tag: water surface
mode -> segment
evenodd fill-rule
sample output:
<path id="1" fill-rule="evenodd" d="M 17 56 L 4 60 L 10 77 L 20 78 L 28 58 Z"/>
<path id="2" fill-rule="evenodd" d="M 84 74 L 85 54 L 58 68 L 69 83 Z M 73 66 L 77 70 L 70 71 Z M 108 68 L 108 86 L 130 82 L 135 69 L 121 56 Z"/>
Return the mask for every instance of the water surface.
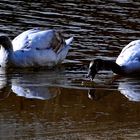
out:
<path id="1" fill-rule="evenodd" d="M 93 59 L 98 58 L 109 60 L 115 60 L 123 47 L 133 40 L 139 39 L 140 20 L 139 13 L 140 2 L 133 0 L 115 0 L 103 1 L 99 0 L 77 1 L 66 0 L 65 2 L 49 1 L 18 1 L 0 0 L 0 33 L 7 35 L 12 39 L 20 33 L 28 29 L 37 27 L 46 28 L 54 28 L 62 31 L 66 39 L 67 38 L 74 35 L 74 41 L 67 57 L 63 64 L 56 68 L 50 70 L 45 68 L 25 70 L 20 69 L 8 70 L 8 72 L 1 70 L 0 75 L 0 139 L 29 139 L 54 140 L 63 139 L 70 140 L 113 139 L 139 139 L 140 135 L 140 77 L 119 77 L 108 71 L 101 71 L 95 78 L 94 82 L 90 82 L 86 77 L 87 70 L 89 62 Z"/>

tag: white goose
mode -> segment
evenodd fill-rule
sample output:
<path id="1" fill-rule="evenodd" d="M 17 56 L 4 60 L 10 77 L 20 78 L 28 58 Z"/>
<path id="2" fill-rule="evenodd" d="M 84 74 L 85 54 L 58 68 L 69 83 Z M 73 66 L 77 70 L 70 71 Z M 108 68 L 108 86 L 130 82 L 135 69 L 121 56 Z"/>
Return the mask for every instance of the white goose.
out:
<path id="1" fill-rule="evenodd" d="M 140 74 L 140 40 L 136 40 L 131 42 L 126 46 L 125 46 L 116 60 L 116 62 L 105 60 L 100 59 L 96 59 L 90 63 L 89 67 L 88 76 L 93 80 L 98 71 L 103 70 L 111 70 L 115 73 L 121 75 Z"/>
<path id="2" fill-rule="evenodd" d="M 61 34 L 58 32 L 54 30 L 43 30 L 43 31 L 39 29 L 32 29 L 24 32 L 19 35 L 11 42 L 11 40 L 6 36 L 0 36 L 0 66 L 3 67 L 11 66 L 12 67 L 28 67 L 47 66 L 53 66 L 57 64 L 62 62 L 65 58 L 67 54 L 70 47 L 70 43 L 72 42 L 73 38 L 73 37 L 70 38 L 64 41 L 64 40 Z"/>

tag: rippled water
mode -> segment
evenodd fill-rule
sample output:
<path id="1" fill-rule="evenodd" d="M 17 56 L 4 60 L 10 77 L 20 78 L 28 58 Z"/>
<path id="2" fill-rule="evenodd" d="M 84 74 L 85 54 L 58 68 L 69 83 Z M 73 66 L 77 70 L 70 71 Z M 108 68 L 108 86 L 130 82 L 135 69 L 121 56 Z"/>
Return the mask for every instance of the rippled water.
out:
<path id="1" fill-rule="evenodd" d="M 6 71 L 0 70 L 0 139 L 30 139 L 53 140 L 64 139 L 69 140 L 114 139 L 139 139 L 140 135 L 140 78 L 136 77 L 121 77 L 114 75 L 109 71 L 102 71 L 96 76 L 94 82 L 90 82 L 86 77 L 87 70 L 89 62 L 95 58 L 101 58 L 111 60 L 115 60 L 123 47 L 133 40 L 139 39 L 140 33 L 140 19 L 139 12 L 140 2 L 133 0 L 110 0 L 106 1 L 96 0 L 89 0 L 77 1 L 67 0 L 58 2 L 56 1 L 46 1 L 42 0 L 38 1 L 18 1 L 0 0 L 0 34 L 6 34 L 12 39 L 20 33 L 24 31 L 35 27 L 50 28 L 54 28 L 62 31 L 65 37 L 74 36 L 74 41 L 67 57 L 63 64 L 56 68 L 51 70 L 45 69 L 37 69 L 23 70 L 19 69 Z"/>

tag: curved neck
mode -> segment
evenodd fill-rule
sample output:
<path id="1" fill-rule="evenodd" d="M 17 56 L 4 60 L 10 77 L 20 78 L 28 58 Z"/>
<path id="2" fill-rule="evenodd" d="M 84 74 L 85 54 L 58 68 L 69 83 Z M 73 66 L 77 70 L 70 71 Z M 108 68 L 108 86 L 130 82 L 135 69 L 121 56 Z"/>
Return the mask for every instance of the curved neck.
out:
<path id="1" fill-rule="evenodd" d="M 11 42 L 9 41 L 7 42 L 2 43 L 0 47 L 1 48 L 1 52 L 2 62 L 1 60 L 2 64 L 1 62 L 1 67 L 9 67 L 10 66 L 12 61 L 11 62 L 13 55 L 13 47 Z"/>
<path id="2" fill-rule="evenodd" d="M 9 53 L 12 53 L 13 51 L 13 47 L 11 42 L 6 42 L 6 43 L 2 45 L 5 50 Z"/>
<path id="3" fill-rule="evenodd" d="M 1 47 L 5 49 L 5 51 L 9 52 L 7 53 L 13 52 L 13 46 L 11 41 L 9 37 L 5 36 L 0 36 L 0 43 Z"/>
<path id="4" fill-rule="evenodd" d="M 104 60 L 102 68 L 102 70 L 112 70 L 114 73 L 122 75 L 123 73 L 124 75 L 124 69 L 116 63 L 113 61 Z"/>

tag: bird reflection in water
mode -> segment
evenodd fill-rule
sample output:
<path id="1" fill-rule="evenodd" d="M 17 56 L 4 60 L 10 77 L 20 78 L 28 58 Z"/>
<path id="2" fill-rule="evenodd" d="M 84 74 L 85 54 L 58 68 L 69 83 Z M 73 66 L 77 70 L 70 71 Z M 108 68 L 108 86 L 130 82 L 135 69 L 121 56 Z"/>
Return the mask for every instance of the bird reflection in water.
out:
<path id="1" fill-rule="evenodd" d="M 8 86 L 6 87 L 2 87 L 4 88 L 0 89 L 0 101 L 5 99 L 9 96 L 11 92 L 11 88 Z"/>
<path id="2" fill-rule="evenodd" d="M 111 92 L 107 92 L 103 90 L 98 89 L 98 91 L 95 87 L 94 89 L 89 89 L 88 92 L 88 98 L 92 100 L 97 101 L 105 97 L 106 95 L 107 97 L 110 93 Z"/>
<path id="3" fill-rule="evenodd" d="M 50 87 L 44 86 L 46 87 L 36 86 L 27 86 L 29 85 L 24 86 L 17 84 L 14 83 L 12 86 L 12 91 L 19 96 L 20 96 L 31 99 L 39 99 L 44 100 L 53 98 L 57 96 L 61 92 L 59 87 Z"/>
<path id="4" fill-rule="evenodd" d="M 137 81 L 126 81 L 124 82 L 120 82 L 118 88 L 118 89 L 122 95 L 123 95 L 127 98 L 128 98 L 129 101 L 140 102 L 140 90 L 139 85 L 140 85 L 139 81 L 135 82 Z"/>
<path id="5" fill-rule="evenodd" d="M 17 77 L 7 76 L 8 74 L 5 73 L 5 70 L 1 69 L 0 70 L 0 100 L 3 100 L 8 97 L 11 93 L 15 93 L 17 96 L 21 96 L 26 98 L 33 99 L 47 100 L 55 97 L 61 93 L 61 91 L 60 87 L 58 87 L 48 86 L 44 83 L 48 81 L 44 78 L 43 78 L 37 74 L 36 76 L 34 73 L 34 76 L 29 76 L 25 74 L 24 74 L 20 77 L 21 76 Z M 34 82 L 38 81 L 37 82 L 37 83 Z M 40 84 L 37 84 L 38 83 Z"/>
<path id="6" fill-rule="evenodd" d="M 6 72 L 5 68 L 0 68 L 0 101 L 3 100 L 9 96 L 11 92 L 11 90 L 10 86 L 7 86 L 8 81 L 7 80 Z"/>
<path id="7" fill-rule="evenodd" d="M 117 89 L 109 89 L 109 87 L 105 88 L 101 87 L 103 88 L 94 87 L 88 90 L 88 98 L 92 100 L 97 101 L 104 98 L 106 96 L 108 96 L 112 94 L 113 93 L 112 90 L 116 90 L 120 92 L 119 93 L 126 97 L 129 101 L 138 102 L 140 102 L 140 89 L 139 87 L 140 83 L 140 79 L 136 77 L 122 78 L 122 76 L 120 80 L 116 79 L 119 81 L 111 81 L 109 85 L 110 86 L 114 84 L 115 83 L 113 82 L 117 82 L 115 84 L 117 84 Z"/>

